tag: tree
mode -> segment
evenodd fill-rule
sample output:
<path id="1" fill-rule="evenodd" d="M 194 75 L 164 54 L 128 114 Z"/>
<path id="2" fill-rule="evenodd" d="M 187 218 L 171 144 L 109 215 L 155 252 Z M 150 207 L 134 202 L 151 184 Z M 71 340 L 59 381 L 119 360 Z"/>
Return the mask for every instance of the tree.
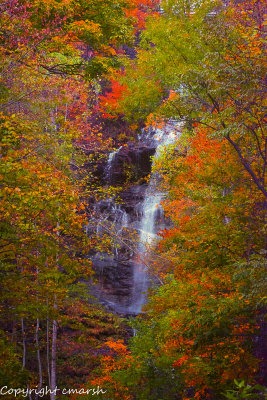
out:
<path id="1" fill-rule="evenodd" d="M 151 291 L 145 311 L 133 325 L 137 332 L 130 344 L 132 358 L 131 365 L 112 373 L 112 378 L 123 387 L 127 387 L 132 398 L 199 399 L 223 399 L 222 392 L 233 386 L 234 378 L 252 385 L 259 379 L 259 360 L 255 355 L 254 335 L 259 329 L 258 316 L 263 312 L 266 258 L 264 236 L 266 193 L 264 186 L 266 162 L 266 137 L 264 131 L 264 71 L 263 3 L 251 1 L 227 5 L 204 2 L 200 4 L 176 1 L 162 1 L 161 15 L 149 19 L 145 30 L 142 34 L 136 60 L 125 59 L 125 71 L 117 80 L 127 88 L 116 98 L 118 106 L 109 107 L 109 111 L 124 113 L 129 120 L 146 120 L 158 125 L 171 118 L 183 122 L 183 135 L 155 163 L 154 172 L 161 174 L 161 187 L 168 195 L 162 204 L 173 225 L 160 233 L 162 239 L 156 249 L 151 266 L 163 284 Z M 121 366 L 125 359 L 123 355 L 114 362 Z"/>
<path id="2" fill-rule="evenodd" d="M 159 277 L 162 285 L 151 292 L 148 303 L 144 308 L 145 313 L 133 324 L 137 334 L 130 342 L 131 366 L 117 367 L 123 365 L 125 358 L 121 355 L 116 362 L 113 358 L 113 373 L 111 377 L 122 390 L 126 386 L 130 395 L 139 399 L 177 398 L 222 399 L 222 391 L 230 387 L 234 379 L 242 379 L 252 383 L 258 367 L 258 361 L 254 354 L 252 339 L 258 328 L 257 318 L 266 288 L 264 281 L 264 254 L 260 254 L 263 246 L 263 215 L 256 205 L 259 194 L 251 182 L 248 174 L 241 167 L 238 158 L 228 143 L 209 137 L 207 129 L 199 126 L 193 138 L 186 134 L 154 163 L 154 172 L 161 173 L 161 186 L 168 193 L 168 197 L 163 203 L 166 215 L 172 219 L 173 227 L 160 233 L 161 239 L 151 267 Z M 188 149 L 185 157 L 182 145 Z"/>
<path id="3" fill-rule="evenodd" d="M 211 128 L 213 136 L 224 138 L 233 146 L 243 166 L 249 173 L 254 183 L 266 198 L 266 191 L 264 187 L 266 164 L 266 136 L 264 132 L 264 117 L 263 104 L 265 96 L 265 58 L 263 30 L 264 7 L 262 1 L 249 1 L 238 4 L 230 4 L 225 8 L 222 3 L 202 2 L 198 4 L 185 3 L 178 1 L 162 2 L 162 14 L 148 21 L 147 28 L 142 34 L 140 47 L 137 53 L 137 60 L 126 62 L 126 72 L 120 81 L 129 88 L 121 100 L 126 116 L 134 113 L 138 117 L 146 117 L 151 111 L 159 118 L 174 118 L 184 122 L 190 127 L 196 122 Z M 156 96 L 158 85 L 161 89 L 161 96 Z M 146 101 L 151 106 L 142 106 Z"/>
<path id="4" fill-rule="evenodd" d="M 86 256 L 95 243 L 94 239 L 84 235 L 84 226 L 89 222 L 85 211 L 87 195 L 83 187 L 95 184 L 83 166 L 85 158 L 84 150 L 105 150 L 110 143 L 104 143 L 102 134 L 93 117 L 97 83 L 90 78 L 117 65 L 116 46 L 128 40 L 133 29 L 130 21 L 125 14 L 126 1 L 33 1 L 15 0 L 1 4 L 0 66 L 1 70 L 0 99 L 1 165 L 1 261 L 1 322 L 5 337 L 11 337 L 14 346 L 10 346 L 10 356 L 16 365 L 20 356 L 22 373 L 17 375 L 25 387 L 35 382 L 39 388 L 46 382 L 55 388 L 60 326 L 66 324 L 66 309 L 75 292 L 81 304 L 86 297 L 88 288 L 80 282 L 92 276 L 91 263 Z"/>

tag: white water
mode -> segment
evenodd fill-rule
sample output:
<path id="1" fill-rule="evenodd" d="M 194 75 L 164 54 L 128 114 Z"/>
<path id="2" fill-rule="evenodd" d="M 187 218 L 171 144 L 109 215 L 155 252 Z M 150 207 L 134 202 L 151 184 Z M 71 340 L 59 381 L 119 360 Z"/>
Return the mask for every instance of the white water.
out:
<path id="1" fill-rule="evenodd" d="M 157 232 L 166 227 L 163 210 L 160 203 L 164 198 L 165 194 L 159 191 L 159 174 L 152 174 L 150 181 L 146 188 L 142 185 L 138 185 L 132 192 L 133 200 L 129 198 L 128 208 L 115 203 L 113 198 L 102 200 L 96 203 L 94 211 L 95 215 L 94 221 L 85 228 L 88 234 L 94 232 L 100 236 L 110 233 L 114 240 L 113 254 L 98 252 L 91 258 L 103 279 L 99 298 L 112 309 L 119 313 L 136 315 L 142 312 L 142 308 L 146 301 L 146 293 L 151 283 L 149 275 L 149 259 L 153 248 L 158 238 Z M 140 146 L 145 146 L 156 149 L 154 160 L 160 157 L 161 153 L 167 150 L 166 146 L 174 142 L 179 134 L 180 126 L 172 122 L 163 129 L 159 129 L 153 134 L 152 128 L 147 134 L 140 137 Z M 110 185 L 114 177 L 116 157 L 121 148 L 109 153 L 105 171 L 105 179 Z M 133 247 L 133 239 L 131 235 L 135 231 L 139 232 L 139 237 L 137 245 Z M 124 272 L 115 272 L 116 267 L 120 268 L 124 265 L 130 269 Z"/>
<path id="2" fill-rule="evenodd" d="M 108 183 L 110 182 L 111 178 L 112 170 L 112 166 L 113 160 L 116 154 L 121 150 L 122 146 L 110 153 L 109 154 L 105 170 L 105 177 Z"/>
<path id="3" fill-rule="evenodd" d="M 142 311 L 142 307 L 146 302 L 146 293 L 149 287 L 150 281 L 148 267 L 148 257 L 152 247 L 156 243 L 158 230 L 164 227 L 164 215 L 162 207 L 160 203 L 165 195 L 158 190 L 158 178 L 156 175 L 152 175 L 146 192 L 142 208 L 142 215 L 140 229 L 139 243 L 137 247 L 137 256 L 134 265 L 132 296 L 132 300 L 129 309 L 130 313 L 138 314 Z M 161 154 L 162 152 L 166 151 L 166 147 L 172 143 L 177 139 L 180 127 L 181 125 L 173 126 L 173 124 L 162 129 L 158 129 L 154 136 L 154 140 L 157 140 L 158 145 L 153 160 L 157 159 Z"/>

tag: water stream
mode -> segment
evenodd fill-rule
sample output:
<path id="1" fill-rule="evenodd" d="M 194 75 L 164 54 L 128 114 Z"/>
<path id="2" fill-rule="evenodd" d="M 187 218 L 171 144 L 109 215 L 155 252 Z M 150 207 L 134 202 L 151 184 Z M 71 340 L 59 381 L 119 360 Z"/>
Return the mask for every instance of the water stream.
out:
<path id="1" fill-rule="evenodd" d="M 146 190 L 142 207 L 142 215 L 140 229 L 139 242 L 137 248 L 137 255 L 134 266 L 132 293 L 131 303 L 129 307 L 129 312 L 137 315 L 142 311 L 142 307 L 146 302 L 147 291 L 150 285 L 149 268 L 149 253 L 153 245 L 155 245 L 158 237 L 157 234 L 160 229 L 164 228 L 164 212 L 161 203 L 165 195 L 158 188 L 158 181 L 159 177 L 155 174 L 152 173 L 148 187 Z M 166 151 L 166 147 L 172 143 L 177 139 L 177 133 L 173 128 L 173 126 L 168 126 L 163 129 L 158 129 L 154 135 L 154 139 L 157 143 L 156 151 L 153 160 L 152 166 L 154 165 L 154 161 L 160 156 L 162 152 Z"/>
<path id="2" fill-rule="evenodd" d="M 124 194 L 124 202 L 117 204 L 114 199 L 100 201 L 96 206 L 98 213 L 97 233 L 101 236 L 104 225 L 115 230 L 116 240 L 112 255 L 96 253 L 92 260 L 100 275 L 100 286 L 98 297 L 101 302 L 116 312 L 127 315 L 136 315 L 142 312 L 142 307 L 146 302 L 146 293 L 151 284 L 151 278 L 149 274 L 149 257 L 158 237 L 157 233 L 166 227 L 166 222 L 161 204 L 165 194 L 159 190 L 159 178 L 158 174 L 152 174 L 148 184 L 133 184 Z M 154 153 L 151 165 L 165 151 L 167 146 L 175 141 L 179 134 L 180 126 L 175 123 L 170 123 L 162 129 L 152 130 L 146 135 L 141 135 L 136 150 L 135 160 L 142 163 L 140 155 L 145 154 L 146 150 Z M 119 169 L 118 164 L 119 159 L 127 160 L 129 154 L 125 148 L 120 148 L 109 154 L 105 170 L 105 179 L 108 184 L 116 181 Z M 131 231 L 136 231 L 138 235 L 138 243 L 131 243 Z M 134 150 L 130 149 L 132 155 Z"/>
<path id="3" fill-rule="evenodd" d="M 110 183 L 111 183 L 111 179 L 112 171 L 113 160 L 116 154 L 120 151 L 122 147 L 119 147 L 119 148 L 115 150 L 109 154 L 105 170 L 105 177 L 107 182 Z"/>

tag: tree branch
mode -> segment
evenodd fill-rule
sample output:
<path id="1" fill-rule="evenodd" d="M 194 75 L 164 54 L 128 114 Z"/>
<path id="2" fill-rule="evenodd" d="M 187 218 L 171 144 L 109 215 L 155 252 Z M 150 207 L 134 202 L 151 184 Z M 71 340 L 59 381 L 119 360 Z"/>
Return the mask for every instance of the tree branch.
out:
<path id="1" fill-rule="evenodd" d="M 267 198 L 267 192 L 264 187 L 261 183 L 259 178 L 256 175 L 252 169 L 249 164 L 245 159 L 242 154 L 241 150 L 237 144 L 236 142 L 235 142 L 231 139 L 229 133 L 226 137 L 226 138 L 231 145 L 233 146 L 237 153 L 242 164 L 251 177 L 253 181 L 266 198 Z"/>

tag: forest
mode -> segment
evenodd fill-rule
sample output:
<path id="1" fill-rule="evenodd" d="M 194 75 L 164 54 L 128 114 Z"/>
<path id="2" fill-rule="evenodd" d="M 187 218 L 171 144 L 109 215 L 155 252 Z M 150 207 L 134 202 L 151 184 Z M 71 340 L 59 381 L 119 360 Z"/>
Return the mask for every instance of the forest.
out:
<path id="1" fill-rule="evenodd" d="M 263 0 L 0 0 L 0 178 L 1 184 L 0 211 L 0 257 L 0 400 L 88 400 L 210 400 L 267 399 L 266 376 L 267 337 L 266 314 L 267 285 L 266 280 L 267 141 L 266 128 L 266 6 Z"/>

